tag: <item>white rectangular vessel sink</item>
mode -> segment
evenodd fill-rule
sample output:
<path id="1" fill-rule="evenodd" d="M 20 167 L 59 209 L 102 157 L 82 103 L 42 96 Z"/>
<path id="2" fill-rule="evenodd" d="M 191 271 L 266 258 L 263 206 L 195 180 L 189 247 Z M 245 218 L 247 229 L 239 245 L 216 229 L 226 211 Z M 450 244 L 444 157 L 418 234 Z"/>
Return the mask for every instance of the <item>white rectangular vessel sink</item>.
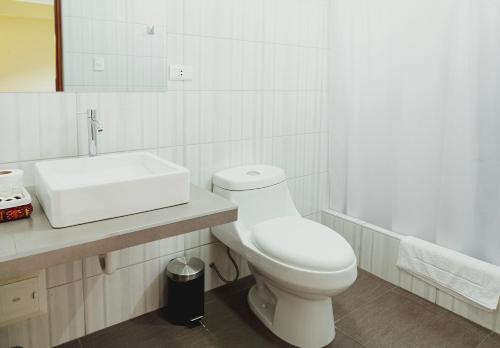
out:
<path id="1" fill-rule="evenodd" d="M 93 157 L 67 159 L 38 162 L 35 166 L 35 182 L 37 196 L 52 226 L 58 228 L 137 213 L 181 204 L 189 202 L 190 174 L 188 169 L 162 159 L 149 153 L 131 153 L 127 154 L 104 155 Z"/>

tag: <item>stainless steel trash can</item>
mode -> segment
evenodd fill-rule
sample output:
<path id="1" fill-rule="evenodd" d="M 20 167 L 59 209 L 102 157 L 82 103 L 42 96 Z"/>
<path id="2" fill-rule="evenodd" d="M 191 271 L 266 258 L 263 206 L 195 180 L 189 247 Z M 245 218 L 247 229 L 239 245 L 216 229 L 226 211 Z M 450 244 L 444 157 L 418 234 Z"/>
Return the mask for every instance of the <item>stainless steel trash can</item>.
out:
<path id="1" fill-rule="evenodd" d="M 184 257 L 180 257 L 174 259 L 169 262 L 166 269 L 167 285 L 167 305 L 166 312 L 168 320 L 172 323 L 178 325 L 184 325 L 190 327 L 197 326 L 204 315 L 204 262 L 198 258 L 191 258 L 188 260 Z"/>

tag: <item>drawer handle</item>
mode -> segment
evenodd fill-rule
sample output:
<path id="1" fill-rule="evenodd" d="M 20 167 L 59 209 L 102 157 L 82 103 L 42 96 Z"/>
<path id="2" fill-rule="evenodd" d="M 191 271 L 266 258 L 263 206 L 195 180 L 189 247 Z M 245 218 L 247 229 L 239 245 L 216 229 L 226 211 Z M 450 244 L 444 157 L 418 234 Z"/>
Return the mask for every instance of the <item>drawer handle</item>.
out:
<path id="1" fill-rule="evenodd" d="M 12 299 L 12 302 L 18 302 L 22 299 L 20 297 L 16 297 Z"/>

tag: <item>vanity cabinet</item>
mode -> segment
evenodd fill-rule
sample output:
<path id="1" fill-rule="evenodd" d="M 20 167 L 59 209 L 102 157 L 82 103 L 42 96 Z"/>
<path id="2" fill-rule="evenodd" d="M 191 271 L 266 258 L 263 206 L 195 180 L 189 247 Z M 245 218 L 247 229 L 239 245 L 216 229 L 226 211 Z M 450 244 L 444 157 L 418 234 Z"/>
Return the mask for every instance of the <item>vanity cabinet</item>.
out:
<path id="1" fill-rule="evenodd" d="M 19 278 L 10 280 L 0 281 L 0 326 L 6 325 L 38 315 L 47 312 L 47 296 L 45 276 L 45 271 L 33 274 Z"/>

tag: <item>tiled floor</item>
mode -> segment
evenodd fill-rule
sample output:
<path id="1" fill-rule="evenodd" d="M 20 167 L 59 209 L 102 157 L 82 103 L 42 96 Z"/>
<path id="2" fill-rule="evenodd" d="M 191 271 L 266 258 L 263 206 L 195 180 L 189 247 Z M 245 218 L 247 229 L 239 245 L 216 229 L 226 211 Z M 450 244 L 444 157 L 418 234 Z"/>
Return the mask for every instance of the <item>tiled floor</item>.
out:
<path id="1" fill-rule="evenodd" d="M 405 347 L 454 348 L 468 347 L 487 348 L 500 348 L 500 336 L 415 296 L 361 270 L 357 281 L 349 290 L 334 298 L 334 309 L 337 331 L 336 339 L 328 347 L 360 348 L 365 347 L 401 348 Z M 106 329 L 62 346 L 66 348 L 98 348 L 119 347 L 124 348 L 147 347 L 155 348 L 242 347 L 254 348 L 267 347 L 290 347 L 269 332 L 252 313 L 246 303 L 246 294 L 253 281 L 250 277 L 236 283 L 207 293 L 206 298 L 206 315 L 202 326 L 192 329 L 174 326 L 165 321 L 161 311 L 154 312 L 118 325 Z"/>

